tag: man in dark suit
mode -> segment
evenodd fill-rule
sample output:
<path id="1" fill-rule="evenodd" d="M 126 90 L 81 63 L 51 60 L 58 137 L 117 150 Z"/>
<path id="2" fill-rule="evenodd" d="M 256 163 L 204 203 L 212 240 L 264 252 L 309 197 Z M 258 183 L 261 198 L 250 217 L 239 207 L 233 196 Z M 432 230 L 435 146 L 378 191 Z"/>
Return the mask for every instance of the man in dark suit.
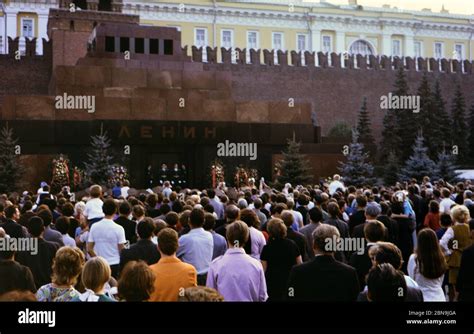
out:
<path id="1" fill-rule="evenodd" d="M 359 226 L 364 226 L 364 231 L 366 243 L 364 251 L 362 254 L 355 252 L 351 255 L 350 259 L 349 264 L 356 269 L 360 286 L 360 290 L 363 290 L 365 283 L 365 278 L 367 274 L 372 266 L 372 262 L 368 254 L 370 247 L 379 241 L 383 241 L 386 234 L 386 228 L 381 222 L 374 220 Z"/>
<path id="2" fill-rule="evenodd" d="M 148 217 L 138 223 L 137 228 L 137 232 L 140 239 L 128 249 L 123 249 L 120 255 L 120 270 L 122 270 L 129 261 L 136 261 L 141 260 L 145 261 L 149 266 L 158 262 L 160 258 L 160 254 L 158 250 L 156 245 L 151 241 L 155 227 L 153 220 Z"/>
<path id="3" fill-rule="evenodd" d="M 0 225 L 5 231 L 7 235 L 13 238 L 22 238 L 26 237 L 25 231 L 21 225 L 17 223 L 20 217 L 20 213 L 18 207 L 15 205 L 9 205 L 5 210 L 5 216 L 7 221 Z"/>
<path id="4" fill-rule="evenodd" d="M 137 238 L 136 233 L 137 223 L 134 221 L 128 218 L 131 212 L 131 206 L 127 201 L 123 201 L 119 207 L 119 212 L 120 216 L 115 220 L 115 224 L 116 223 L 124 228 L 126 240 L 128 240 L 132 244 L 136 243 Z"/>
<path id="5" fill-rule="evenodd" d="M 305 301 L 355 301 L 359 292 L 359 285 L 357 277 L 357 273 L 355 269 L 334 259 L 334 251 L 337 247 L 336 243 L 340 236 L 336 227 L 326 224 L 322 224 L 313 231 L 313 246 L 315 254 L 315 258 L 309 262 L 293 267 L 290 273 L 288 285 L 288 300 Z"/>
<path id="6" fill-rule="evenodd" d="M 37 240 L 37 249 L 34 251 L 22 251 L 17 253 L 16 260 L 21 264 L 30 268 L 34 278 L 36 287 L 39 288 L 42 286 L 51 282 L 52 266 L 53 260 L 59 247 L 57 243 L 44 240 L 43 236 L 45 228 L 43 221 L 40 217 L 34 215 L 28 222 L 28 232 L 30 233 L 31 237 Z"/>
<path id="7" fill-rule="evenodd" d="M 361 224 L 360 224 L 353 228 L 352 237 L 357 238 L 363 238 L 365 237 L 364 230 L 366 223 L 372 221 L 376 221 L 378 216 L 380 215 L 381 211 L 380 205 L 374 202 L 370 202 L 372 203 L 368 203 L 365 209 L 365 221 Z M 387 240 L 383 239 L 385 240 L 383 241 L 389 241 Z"/>
<path id="8" fill-rule="evenodd" d="M 224 224 L 217 226 L 217 221 L 216 224 L 216 228 L 213 230 L 217 233 L 221 235 L 225 238 L 226 238 L 226 227 L 235 221 L 239 219 L 240 211 L 237 206 L 233 205 L 228 205 L 225 209 L 225 211 Z"/>
<path id="9" fill-rule="evenodd" d="M 354 213 L 349 217 L 349 232 L 352 237 L 354 229 L 354 228 L 359 225 L 365 223 L 365 208 L 367 204 L 367 200 L 365 196 L 363 195 L 358 195 L 356 198 L 357 207 L 357 211 Z"/>
<path id="10" fill-rule="evenodd" d="M 29 268 L 15 261 L 15 251 L 8 251 L 0 250 L 0 295 L 8 292 L 17 290 L 22 291 L 28 290 L 35 294 L 36 289 L 33 276 Z"/>

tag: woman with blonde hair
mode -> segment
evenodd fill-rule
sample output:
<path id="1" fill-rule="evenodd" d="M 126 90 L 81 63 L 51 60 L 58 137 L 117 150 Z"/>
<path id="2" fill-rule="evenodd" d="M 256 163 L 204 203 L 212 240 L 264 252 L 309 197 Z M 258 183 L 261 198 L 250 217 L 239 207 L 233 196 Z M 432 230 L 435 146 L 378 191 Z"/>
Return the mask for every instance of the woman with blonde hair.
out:
<path id="1" fill-rule="evenodd" d="M 84 253 L 78 247 L 62 247 L 57 252 L 53 261 L 52 270 L 52 283 L 44 285 L 38 289 L 36 296 L 38 301 L 70 301 L 80 295 L 80 294 L 74 287 L 80 274 L 85 261 Z"/>
<path id="2" fill-rule="evenodd" d="M 454 289 L 456 284 L 463 250 L 472 244 L 472 240 L 470 237 L 470 229 L 468 223 L 470 216 L 468 208 L 463 205 L 457 205 L 450 209 L 453 222 L 453 226 L 449 227 L 441 239 L 440 244 L 448 258 L 449 274 L 449 283 Z"/>
<path id="3" fill-rule="evenodd" d="M 86 289 L 84 293 L 72 300 L 73 301 L 103 302 L 107 302 L 116 301 L 106 294 L 106 287 L 111 277 L 111 268 L 105 259 L 99 256 L 96 256 L 87 261 L 82 271 L 81 280 L 82 283 Z"/>

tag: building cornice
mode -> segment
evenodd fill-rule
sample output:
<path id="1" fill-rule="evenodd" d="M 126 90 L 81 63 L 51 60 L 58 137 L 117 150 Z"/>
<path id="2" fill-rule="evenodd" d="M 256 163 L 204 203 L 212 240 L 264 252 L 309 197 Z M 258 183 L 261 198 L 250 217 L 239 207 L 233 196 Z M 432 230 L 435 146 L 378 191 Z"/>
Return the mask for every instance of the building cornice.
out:
<path id="1" fill-rule="evenodd" d="M 184 12 L 178 3 L 156 3 L 135 1 L 124 3 L 123 11 L 127 13 L 140 14 L 142 20 L 165 20 L 191 22 L 212 23 L 213 17 L 217 16 L 217 23 L 254 26 L 278 26 L 284 28 L 305 29 L 310 19 L 313 29 L 351 31 L 372 33 L 379 32 L 397 34 L 413 34 L 419 36 L 434 36 L 450 38 L 470 38 L 464 35 L 469 34 L 474 30 L 472 20 L 467 24 L 459 24 L 420 20 L 416 18 L 408 19 L 390 17 L 384 16 L 362 17 L 358 15 L 348 14 L 318 13 L 309 11 L 305 13 L 297 12 L 284 12 L 273 10 L 266 10 L 245 8 L 199 5 L 185 5 Z M 227 3 L 236 3 L 232 1 Z"/>

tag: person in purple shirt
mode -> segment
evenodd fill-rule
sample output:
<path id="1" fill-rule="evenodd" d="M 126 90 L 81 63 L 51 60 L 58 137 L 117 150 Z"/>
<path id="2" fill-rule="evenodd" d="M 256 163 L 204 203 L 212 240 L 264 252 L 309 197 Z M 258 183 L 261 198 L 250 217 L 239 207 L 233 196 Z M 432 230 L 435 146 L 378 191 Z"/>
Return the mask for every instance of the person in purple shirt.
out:
<path id="1" fill-rule="evenodd" d="M 215 191 L 213 189 L 209 189 L 208 191 L 207 189 L 207 194 L 210 200 L 209 203 L 210 204 L 214 207 L 214 212 L 216 213 L 217 217 L 217 219 L 222 220 L 224 217 L 224 206 L 222 202 L 217 198 L 216 197 Z"/>
<path id="2" fill-rule="evenodd" d="M 206 286 L 217 290 L 223 296 L 225 301 L 239 301 L 262 302 L 266 301 L 268 297 L 263 267 L 261 263 L 247 254 L 243 248 L 249 237 L 249 229 L 246 223 L 240 221 L 237 221 L 227 226 L 226 235 L 229 247 L 225 254 L 212 261 L 209 270 L 207 278 Z"/>

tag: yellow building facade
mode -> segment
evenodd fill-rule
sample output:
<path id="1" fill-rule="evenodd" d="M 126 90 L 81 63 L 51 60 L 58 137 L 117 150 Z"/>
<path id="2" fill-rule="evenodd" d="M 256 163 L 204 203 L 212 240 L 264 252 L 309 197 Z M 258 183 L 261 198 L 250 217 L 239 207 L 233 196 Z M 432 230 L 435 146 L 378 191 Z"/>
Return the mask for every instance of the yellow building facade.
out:
<path id="1" fill-rule="evenodd" d="M 472 60 L 474 53 L 473 33 L 474 29 L 474 16 L 453 14 L 443 9 L 440 13 L 429 10 L 417 11 L 403 10 L 386 5 L 381 8 L 368 7 L 358 5 L 356 0 L 348 0 L 347 5 L 335 5 L 325 1 L 317 2 L 308 2 L 300 0 L 124 0 L 122 12 L 139 15 L 142 24 L 175 27 L 182 31 L 182 45 L 194 46 L 256 49 L 335 52 L 353 54 L 444 58 L 462 60 L 467 59 Z"/>

